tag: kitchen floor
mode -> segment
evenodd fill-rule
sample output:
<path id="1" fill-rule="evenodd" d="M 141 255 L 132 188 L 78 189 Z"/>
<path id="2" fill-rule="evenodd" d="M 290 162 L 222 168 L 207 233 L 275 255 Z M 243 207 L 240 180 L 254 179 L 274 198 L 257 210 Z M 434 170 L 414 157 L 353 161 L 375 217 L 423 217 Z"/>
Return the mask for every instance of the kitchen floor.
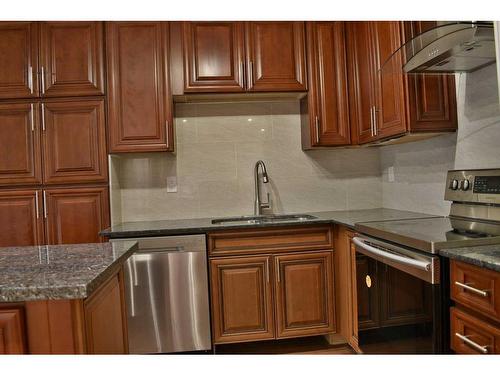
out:
<path id="1" fill-rule="evenodd" d="M 323 355 L 338 354 L 356 354 L 348 344 L 338 344 L 332 345 L 322 336 L 314 337 L 273 341 L 221 345 L 217 346 L 215 350 L 216 354 L 319 354 Z"/>

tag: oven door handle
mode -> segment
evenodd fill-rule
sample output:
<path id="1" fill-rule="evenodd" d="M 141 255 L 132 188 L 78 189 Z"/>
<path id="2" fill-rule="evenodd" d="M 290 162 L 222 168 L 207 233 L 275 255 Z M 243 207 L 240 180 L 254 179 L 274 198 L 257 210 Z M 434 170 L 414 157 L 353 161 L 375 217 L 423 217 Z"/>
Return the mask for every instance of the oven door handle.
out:
<path id="1" fill-rule="evenodd" d="M 414 259 L 404 256 L 385 251 L 369 245 L 363 239 L 355 236 L 352 240 L 356 245 L 362 248 L 366 251 L 375 255 L 406 265 L 415 267 L 428 272 L 431 268 L 431 262 Z"/>

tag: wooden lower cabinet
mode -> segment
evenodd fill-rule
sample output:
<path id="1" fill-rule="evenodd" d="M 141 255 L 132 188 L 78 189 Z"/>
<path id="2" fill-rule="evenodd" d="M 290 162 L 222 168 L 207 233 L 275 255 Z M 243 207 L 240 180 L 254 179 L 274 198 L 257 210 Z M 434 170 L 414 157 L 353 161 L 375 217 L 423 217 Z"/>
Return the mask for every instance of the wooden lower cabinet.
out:
<path id="1" fill-rule="evenodd" d="M 213 338 L 214 344 L 232 343 L 318 335 L 334 333 L 336 328 L 335 314 L 332 227 L 323 225 L 298 227 L 295 233 L 288 228 L 254 229 L 213 233 L 208 235 Z M 312 245 L 312 249 L 307 249 L 296 233 L 301 233 L 309 239 L 310 233 L 322 233 Z M 236 255 L 228 256 L 230 247 L 235 251 Z M 242 254 L 247 245 L 249 255 Z M 256 241 L 252 246 L 251 237 L 255 237 Z M 299 251 L 296 243 L 302 244 Z M 315 248 L 314 244 L 318 245 L 323 250 Z"/>
<path id="2" fill-rule="evenodd" d="M 6 305 L 5 307 L 0 306 L 0 354 L 24 354 L 27 350 L 25 339 L 24 312 L 22 307 L 10 306 Z"/>
<path id="3" fill-rule="evenodd" d="M 252 256 L 248 257 L 240 257 L 213 259 L 210 262 L 211 271 L 212 307 L 214 343 L 236 342 L 261 340 L 274 338 L 274 327 L 272 289 L 270 282 L 270 256 Z"/>
<path id="4" fill-rule="evenodd" d="M 451 308 L 450 318 L 451 320 L 450 329 L 451 335 L 450 340 L 452 350 L 459 354 L 500 354 L 500 328 L 494 324 L 488 323 L 480 319 L 457 308 Z"/>
<path id="5" fill-rule="evenodd" d="M 111 276 L 86 299 L 77 299 L 29 301 L 17 303 L 0 303 L 0 354 L 128 354 L 127 330 L 123 286 L 123 272 L 119 269 Z"/>
<path id="6" fill-rule="evenodd" d="M 277 333 L 278 338 L 323 334 L 335 331 L 332 255 L 331 251 L 304 253 L 275 256 L 276 319 Z"/>

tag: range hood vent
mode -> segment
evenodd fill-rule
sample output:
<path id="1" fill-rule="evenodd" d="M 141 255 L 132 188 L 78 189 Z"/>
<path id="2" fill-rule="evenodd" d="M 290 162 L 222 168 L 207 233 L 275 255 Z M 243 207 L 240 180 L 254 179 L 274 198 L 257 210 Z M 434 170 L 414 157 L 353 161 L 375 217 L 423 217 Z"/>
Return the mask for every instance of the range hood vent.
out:
<path id="1" fill-rule="evenodd" d="M 401 65 L 403 73 L 448 74 L 460 72 L 472 72 L 495 62 L 495 43 L 493 22 L 446 22 L 439 25 L 411 39 L 398 49 L 381 67 L 382 73 L 401 73 Z"/>

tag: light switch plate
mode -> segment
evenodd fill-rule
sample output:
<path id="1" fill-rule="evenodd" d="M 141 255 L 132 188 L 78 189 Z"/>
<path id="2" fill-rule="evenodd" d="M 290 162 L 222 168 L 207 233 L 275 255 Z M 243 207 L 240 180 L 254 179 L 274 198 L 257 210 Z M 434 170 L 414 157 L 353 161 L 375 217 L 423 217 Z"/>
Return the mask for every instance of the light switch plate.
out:
<path id="1" fill-rule="evenodd" d="M 395 181 L 394 166 L 392 166 L 388 168 L 388 180 L 389 182 L 393 182 Z"/>
<path id="2" fill-rule="evenodd" d="M 167 179 L 167 193 L 176 193 L 177 191 L 177 177 L 175 176 L 168 176 Z"/>

